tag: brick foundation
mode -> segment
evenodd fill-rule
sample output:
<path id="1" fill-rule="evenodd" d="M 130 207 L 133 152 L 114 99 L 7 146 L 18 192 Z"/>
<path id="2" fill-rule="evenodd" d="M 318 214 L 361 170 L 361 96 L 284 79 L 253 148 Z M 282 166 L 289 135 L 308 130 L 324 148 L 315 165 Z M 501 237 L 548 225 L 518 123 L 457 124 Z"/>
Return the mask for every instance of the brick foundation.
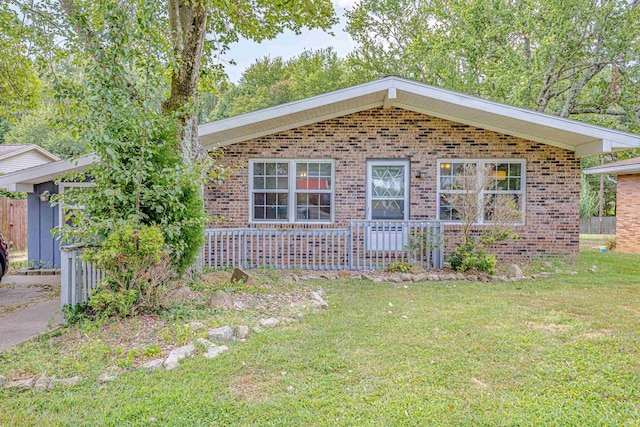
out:
<path id="1" fill-rule="evenodd" d="M 254 158 L 314 158 L 335 160 L 335 224 L 315 227 L 344 227 L 349 220 L 365 219 L 365 187 L 367 159 L 411 159 L 410 219 L 436 219 L 437 159 L 526 159 L 526 226 L 514 227 L 521 239 L 502 244 L 494 250 L 501 259 L 528 259 L 545 256 L 577 257 L 579 244 L 579 162 L 571 151 L 481 129 L 397 108 L 386 109 L 376 108 L 231 145 L 226 148 L 222 164 L 234 167 L 230 179 L 222 186 L 210 186 L 205 193 L 206 208 L 211 214 L 226 217 L 226 226 L 247 226 L 249 218 L 248 160 Z M 452 246 L 456 239 L 455 227 L 447 227 L 448 246 Z M 292 228 L 291 224 L 276 227 Z M 420 170 L 426 173 L 418 177 Z"/>
<path id="2" fill-rule="evenodd" d="M 616 251 L 625 253 L 640 254 L 640 174 L 633 174 L 631 175 L 618 175 L 616 211 Z"/>

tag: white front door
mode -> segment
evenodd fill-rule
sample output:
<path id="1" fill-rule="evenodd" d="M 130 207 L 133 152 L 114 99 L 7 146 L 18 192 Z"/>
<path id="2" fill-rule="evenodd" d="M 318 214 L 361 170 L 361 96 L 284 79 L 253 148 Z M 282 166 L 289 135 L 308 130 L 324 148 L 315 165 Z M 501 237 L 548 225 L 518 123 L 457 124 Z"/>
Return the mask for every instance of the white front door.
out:
<path id="1" fill-rule="evenodd" d="M 367 220 L 380 221 L 382 223 L 368 225 L 367 236 L 367 249 L 375 251 L 402 250 L 408 242 L 407 229 L 400 224 L 396 225 L 387 221 L 401 221 L 409 219 L 409 195 L 410 191 L 409 172 L 410 164 L 408 160 L 369 160 L 367 164 Z"/>
<path id="2" fill-rule="evenodd" d="M 367 220 L 409 220 L 409 160 L 368 160 L 367 165 Z"/>

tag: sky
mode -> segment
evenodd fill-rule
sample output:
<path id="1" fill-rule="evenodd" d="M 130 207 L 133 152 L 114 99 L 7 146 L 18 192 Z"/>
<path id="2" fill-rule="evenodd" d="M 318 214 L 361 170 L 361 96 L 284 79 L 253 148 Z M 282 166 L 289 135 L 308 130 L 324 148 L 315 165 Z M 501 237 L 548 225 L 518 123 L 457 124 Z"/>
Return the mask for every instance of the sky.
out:
<path id="1" fill-rule="evenodd" d="M 346 22 L 344 12 L 346 8 L 351 9 L 358 0 L 333 0 L 334 7 L 341 22 L 332 28 L 333 36 L 321 30 L 305 30 L 299 36 L 289 30 L 272 40 L 260 43 L 244 40 L 232 44 L 224 59 L 234 59 L 236 65 L 226 64 L 225 68 L 230 80 L 235 83 L 240 79 L 242 72 L 257 59 L 267 56 L 274 57 L 279 56 L 286 60 L 300 54 L 305 50 L 315 50 L 332 47 L 339 57 L 344 57 L 354 48 L 354 44 L 350 37 L 344 30 Z"/>

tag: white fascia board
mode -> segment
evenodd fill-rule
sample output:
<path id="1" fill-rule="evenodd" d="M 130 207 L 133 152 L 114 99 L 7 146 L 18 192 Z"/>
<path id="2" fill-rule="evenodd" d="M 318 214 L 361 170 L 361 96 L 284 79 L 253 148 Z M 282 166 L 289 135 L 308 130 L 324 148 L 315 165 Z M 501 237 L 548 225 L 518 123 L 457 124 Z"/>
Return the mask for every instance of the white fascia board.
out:
<path id="1" fill-rule="evenodd" d="M 59 161 L 60 159 L 56 156 L 44 149 L 34 144 L 30 144 L 20 149 L 6 154 L 2 156 L 0 156 L 0 160 L 2 160 L 10 158 L 30 151 L 34 151 L 53 161 Z"/>
<path id="2" fill-rule="evenodd" d="M 419 95 L 436 99 L 453 104 L 523 121 L 541 125 L 547 127 L 601 139 L 615 141 L 617 148 L 640 148 L 640 135 L 624 132 L 543 113 L 486 100 L 480 98 L 430 86 L 404 79 L 396 78 L 395 88 Z"/>
<path id="3" fill-rule="evenodd" d="M 378 107 L 382 106 L 382 101 L 363 105 L 349 109 L 311 118 L 303 121 L 298 121 L 293 124 L 288 124 L 271 128 L 248 134 L 244 134 L 235 138 L 227 139 L 222 143 L 211 144 L 201 141 L 204 148 L 209 149 L 213 149 L 226 146 L 264 136 L 287 130 L 330 119 Z"/>
<path id="4" fill-rule="evenodd" d="M 420 108 L 410 105 L 396 102 L 394 105 L 397 107 L 429 115 L 443 119 L 472 126 L 479 128 L 488 130 L 503 134 L 517 137 L 573 151 L 576 149 L 576 146 L 569 144 L 532 135 L 514 131 L 511 129 L 488 125 L 484 123 L 471 120 L 463 119 L 457 116 L 454 116 Z"/>
<path id="5" fill-rule="evenodd" d="M 610 174 L 614 175 L 627 174 L 640 174 L 640 164 L 633 164 L 631 165 L 624 165 L 613 167 L 608 167 L 605 165 L 603 166 L 590 168 L 583 171 L 584 175 L 601 174 Z"/>
<path id="6" fill-rule="evenodd" d="M 209 134 L 224 131 L 273 119 L 332 104 L 350 100 L 362 96 L 370 95 L 377 92 L 381 92 L 380 103 L 382 103 L 389 87 L 389 79 L 382 79 L 367 83 L 304 99 L 277 106 L 271 107 L 208 123 L 199 126 L 199 136 L 205 136 Z"/>
<path id="7" fill-rule="evenodd" d="M 33 167 L 21 170 L 0 176 L 0 188 L 8 188 L 8 186 L 15 185 L 27 184 L 31 185 L 46 182 L 66 173 L 82 170 L 87 166 L 95 162 L 97 158 L 93 153 L 75 159 L 69 160 L 63 160 Z"/>

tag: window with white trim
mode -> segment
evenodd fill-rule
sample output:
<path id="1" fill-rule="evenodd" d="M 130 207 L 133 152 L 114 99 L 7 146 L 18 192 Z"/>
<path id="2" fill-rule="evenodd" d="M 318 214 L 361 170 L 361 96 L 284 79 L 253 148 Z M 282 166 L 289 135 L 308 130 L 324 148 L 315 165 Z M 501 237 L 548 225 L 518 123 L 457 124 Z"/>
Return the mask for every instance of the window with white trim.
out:
<path id="1" fill-rule="evenodd" d="M 329 223 L 333 221 L 334 181 L 334 162 L 330 160 L 279 160 L 250 160 L 250 217 L 252 222 L 305 223 Z"/>
<path id="2" fill-rule="evenodd" d="M 481 160 L 453 159 L 451 160 L 438 160 L 438 204 L 437 209 L 438 219 L 446 221 L 459 222 L 464 217 L 464 213 L 459 211 L 450 202 L 452 195 L 476 192 L 477 202 L 478 224 L 488 224 L 492 222 L 495 203 L 512 203 L 514 208 L 523 214 L 513 223 L 523 223 L 525 206 L 525 170 L 526 162 L 522 159 L 487 159 Z"/>

